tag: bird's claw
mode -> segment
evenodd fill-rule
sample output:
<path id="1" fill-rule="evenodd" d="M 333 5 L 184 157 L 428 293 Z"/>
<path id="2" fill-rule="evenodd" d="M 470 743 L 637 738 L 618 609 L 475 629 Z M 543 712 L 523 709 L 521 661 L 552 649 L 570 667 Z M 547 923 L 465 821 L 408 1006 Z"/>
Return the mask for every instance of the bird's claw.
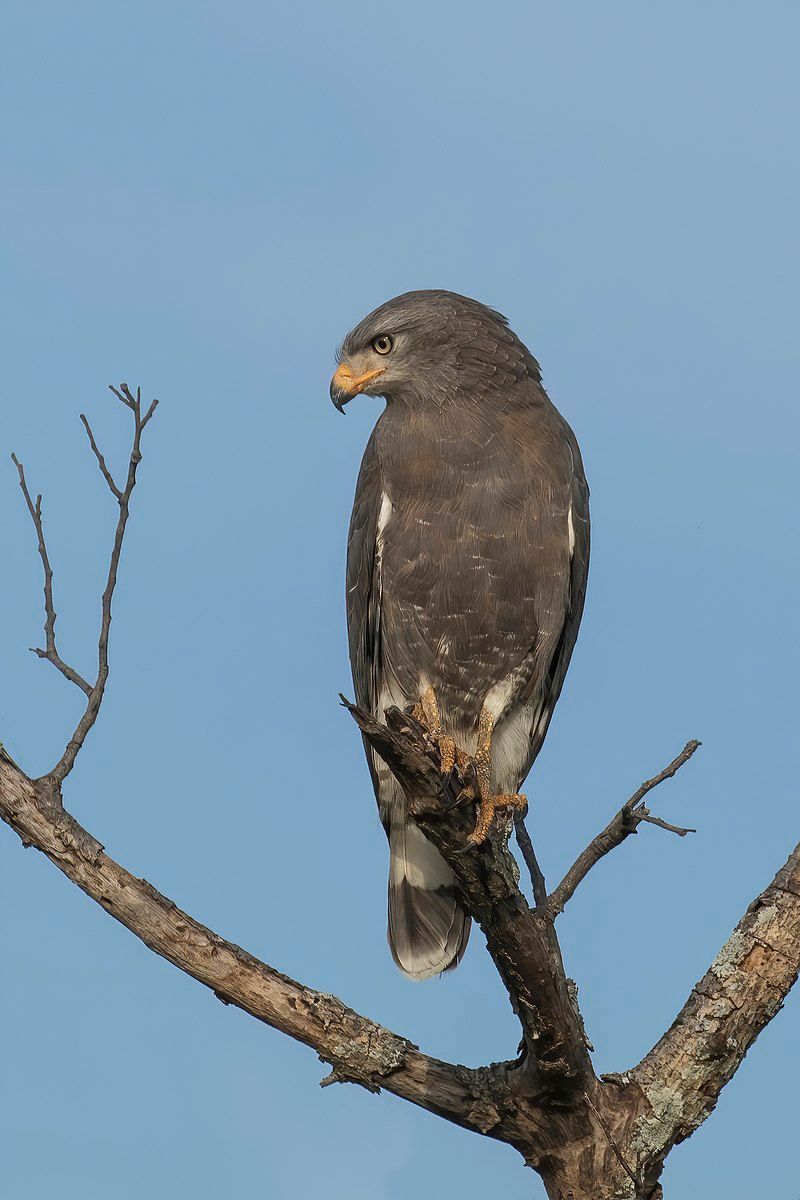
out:
<path id="1" fill-rule="evenodd" d="M 477 800 L 477 793 L 473 783 L 469 781 L 462 787 L 451 801 L 442 805 L 442 812 L 448 813 L 465 803 Z M 452 776 L 447 781 L 440 794 L 443 798 L 446 788 L 450 785 Z"/>

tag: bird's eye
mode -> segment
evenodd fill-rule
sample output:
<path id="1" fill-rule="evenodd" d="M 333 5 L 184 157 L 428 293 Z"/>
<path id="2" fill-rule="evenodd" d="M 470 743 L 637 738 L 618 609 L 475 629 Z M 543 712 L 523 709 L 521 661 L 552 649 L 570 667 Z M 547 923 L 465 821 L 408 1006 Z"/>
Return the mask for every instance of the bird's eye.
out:
<path id="1" fill-rule="evenodd" d="M 381 355 L 386 355 L 390 353 L 393 348 L 394 342 L 392 337 L 387 334 L 377 336 L 372 342 L 372 347 L 375 352 Z"/>

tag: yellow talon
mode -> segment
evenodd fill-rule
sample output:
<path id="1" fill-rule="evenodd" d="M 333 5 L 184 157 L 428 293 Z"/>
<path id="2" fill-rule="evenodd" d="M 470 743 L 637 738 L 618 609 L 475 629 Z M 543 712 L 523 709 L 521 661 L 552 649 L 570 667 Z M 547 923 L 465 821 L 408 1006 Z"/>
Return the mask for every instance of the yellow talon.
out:
<path id="1" fill-rule="evenodd" d="M 412 710 L 412 714 L 424 727 L 439 751 L 441 772 L 448 777 L 456 764 L 462 773 L 466 770 L 471 762 L 470 757 L 457 746 L 453 738 L 443 732 L 442 724 L 434 689 L 430 685 Z"/>
<path id="2" fill-rule="evenodd" d="M 491 780 L 492 764 L 492 743 L 494 720 L 488 709 L 484 706 L 480 714 L 478 737 L 478 749 L 474 759 L 475 764 L 479 797 L 479 804 L 475 828 L 467 841 L 473 845 L 480 845 L 485 841 L 490 831 L 497 810 L 520 810 L 526 808 L 527 800 L 523 794 L 496 794 L 492 792 Z"/>
<path id="3" fill-rule="evenodd" d="M 478 809 L 475 828 L 468 839 L 468 844 L 477 846 L 485 841 L 491 829 L 496 813 L 501 810 L 518 810 L 526 808 L 527 798 L 521 794 L 494 794 L 491 787 L 493 718 L 486 706 L 481 711 L 478 734 L 478 750 L 473 758 L 457 745 L 451 736 L 444 734 L 434 688 L 429 686 L 412 710 L 412 715 L 424 728 L 438 749 L 442 774 L 449 777 L 455 765 L 462 779 L 466 779 L 474 767 L 477 786 Z M 471 789 L 469 785 L 461 791 L 459 799 L 468 797 Z"/>

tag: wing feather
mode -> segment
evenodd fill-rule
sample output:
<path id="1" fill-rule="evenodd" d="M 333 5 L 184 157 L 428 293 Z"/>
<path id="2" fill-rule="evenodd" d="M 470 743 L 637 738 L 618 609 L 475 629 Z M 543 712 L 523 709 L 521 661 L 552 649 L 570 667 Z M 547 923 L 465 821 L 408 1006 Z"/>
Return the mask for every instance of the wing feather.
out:
<path id="1" fill-rule="evenodd" d="M 561 692 L 576 641 L 584 607 L 589 567 L 590 543 L 589 489 L 585 476 L 577 443 L 570 431 L 569 443 L 572 456 L 572 470 L 568 493 L 567 522 L 566 534 L 570 551 L 570 563 L 566 604 L 562 625 L 548 666 L 544 685 L 541 692 L 542 703 L 532 727 L 528 755 L 520 783 L 530 770 L 543 744 L 558 699 Z"/>
<path id="2" fill-rule="evenodd" d="M 346 603 L 350 656 L 357 703 L 374 713 L 380 692 L 380 659 L 381 591 L 380 564 L 377 549 L 377 532 L 382 490 L 374 434 L 366 448 L 358 477 L 348 538 L 346 581 Z"/>

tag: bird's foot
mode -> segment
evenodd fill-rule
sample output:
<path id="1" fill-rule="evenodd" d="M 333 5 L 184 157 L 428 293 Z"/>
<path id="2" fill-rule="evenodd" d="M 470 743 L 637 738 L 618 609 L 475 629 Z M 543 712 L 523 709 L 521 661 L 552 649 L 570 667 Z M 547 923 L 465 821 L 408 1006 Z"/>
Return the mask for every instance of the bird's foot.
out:
<path id="1" fill-rule="evenodd" d="M 430 685 L 423 694 L 420 700 L 411 710 L 411 714 L 422 726 L 439 753 L 441 774 L 449 778 L 455 766 L 461 775 L 465 779 L 472 764 L 472 758 L 461 748 L 457 746 L 454 739 L 443 732 L 442 724 L 434 689 Z"/>
<path id="2" fill-rule="evenodd" d="M 492 742 L 494 719 L 485 706 L 480 714 L 478 737 L 478 747 L 474 760 L 475 781 L 477 789 L 478 809 L 475 828 L 468 838 L 467 847 L 479 846 L 486 840 L 498 811 L 510 812 L 524 810 L 528 804 L 524 794 L 512 793 L 495 793 L 492 788 Z"/>
<path id="3" fill-rule="evenodd" d="M 411 715 L 420 725 L 439 753 L 441 771 L 445 781 L 449 781 L 455 767 L 463 787 L 444 810 L 448 811 L 467 801 L 477 801 L 478 807 L 475 827 L 464 846 L 464 851 L 480 845 L 487 839 L 497 813 L 524 810 L 527 805 L 526 796 L 515 793 L 495 793 L 491 786 L 493 717 L 485 707 L 481 712 L 478 735 L 478 748 L 475 756 L 471 755 L 458 746 L 452 737 L 444 733 L 435 693 L 433 687 L 429 686 L 411 711 Z"/>
<path id="4" fill-rule="evenodd" d="M 475 762 L 472 757 L 464 753 L 459 760 L 457 755 L 458 781 L 461 785 L 460 790 L 453 796 L 452 790 L 448 793 L 451 799 L 447 799 L 449 785 L 451 781 L 451 776 L 445 777 L 440 800 L 442 804 L 442 812 L 450 812 L 461 805 L 467 803 L 474 803 L 480 799 L 477 781 Z"/>
<path id="5" fill-rule="evenodd" d="M 496 794 L 481 795 L 475 828 L 469 836 L 468 841 L 468 846 L 479 846 L 486 840 L 498 810 L 509 812 L 523 810 L 527 807 L 527 800 L 525 795 L 516 793 Z"/>

